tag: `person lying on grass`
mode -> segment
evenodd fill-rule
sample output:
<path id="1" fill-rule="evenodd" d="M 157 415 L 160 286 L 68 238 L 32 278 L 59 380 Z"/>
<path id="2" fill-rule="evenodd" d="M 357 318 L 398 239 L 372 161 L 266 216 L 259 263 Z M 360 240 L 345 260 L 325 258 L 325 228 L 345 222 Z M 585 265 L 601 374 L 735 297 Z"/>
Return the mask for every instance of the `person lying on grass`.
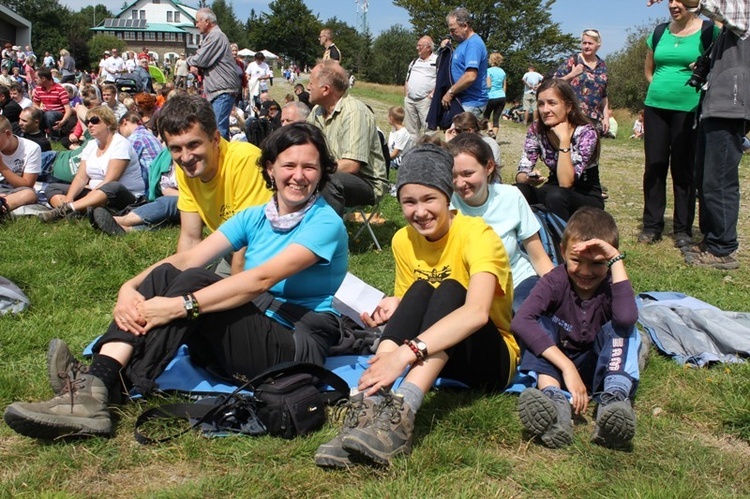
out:
<path id="1" fill-rule="evenodd" d="M 268 188 L 274 192 L 271 202 L 239 212 L 198 244 L 158 262 L 121 286 L 109 329 L 95 344 L 92 365 L 84 371 L 62 340 L 53 340 L 48 351 L 48 373 L 56 396 L 44 403 L 12 403 L 5 411 L 4 420 L 15 431 L 31 438 L 54 439 L 69 436 L 112 435 L 112 422 L 107 404 L 117 401 L 124 381 L 144 394 L 158 387 L 155 382 L 181 344 L 188 343 L 191 359 L 199 365 L 217 368 L 220 374 L 240 380 L 250 378 L 281 362 L 298 361 L 322 365 L 331 348 L 341 338 L 340 319 L 332 307 L 333 296 L 345 277 L 348 263 L 348 240 L 343 222 L 319 194 L 336 166 L 321 131 L 310 125 L 297 123 L 271 134 L 264 142 L 258 165 Z M 224 279 L 204 267 L 207 263 L 246 246 L 244 271 Z M 260 308 L 251 301 L 267 291 L 275 301 L 273 307 Z M 303 319 L 292 324 L 281 316 L 292 306 Z"/>
<path id="2" fill-rule="evenodd" d="M 411 452 L 415 417 L 424 397 L 439 375 L 459 381 L 473 388 L 504 389 L 515 371 L 519 354 L 518 344 L 509 332 L 513 291 L 509 262 L 499 236 L 480 218 L 454 213 L 448 208 L 453 189 L 453 157 L 443 148 L 430 143 L 407 150 L 398 171 L 397 196 L 408 225 L 394 235 L 392 245 L 396 265 L 395 296 L 384 298 L 371 316 L 364 313 L 362 318 L 369 326 L 386 325 L 379 347 L 368 368 L 360 378 L 341 432 L 332 440 L 320 446 L 315 455 L 316 465 L 328 468 L 345 468 L 359 462 L 375 465 L 388 465 L 392 457 Z M 404 380 L 393 393 L 390 387 L 408 368 Z"/>
<path id="3" fill-rule="evenodd" d="M 631 404 L 639 381 L 638 358 L 640 337 L 634 326 L 639 316 L 633 292 L 623 261 L 625 254 L 618 251 L 618 231 L 613 217 L 597 207 L 581 207 L 571 216 L 563 235 L 562 246 L 565 262 L 542 277 L 513 318 L 511 329 L 526 349 L 521 361 L 520 370 L 537 378 L 537 386 L 523 391 L 519 398 L 520 419 L 526 431 L 551 449 L 569 445 L 573 438 L 571 406 L 577 415 L 586 411 L 590 395 L 598 404 L 593 442 L 610 448 L 629 449 L 635 433 L 636 417 Z M 572 401 L 568 401 L 563 389 L 571 393 Z"/>

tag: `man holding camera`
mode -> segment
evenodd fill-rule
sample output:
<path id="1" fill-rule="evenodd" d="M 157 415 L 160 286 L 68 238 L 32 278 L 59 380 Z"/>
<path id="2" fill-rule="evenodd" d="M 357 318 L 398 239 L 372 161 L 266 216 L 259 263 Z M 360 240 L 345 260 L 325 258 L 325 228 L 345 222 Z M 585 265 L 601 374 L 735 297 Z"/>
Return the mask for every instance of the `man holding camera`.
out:
<path id="1" fill-rule="evenodd" d="M 750 61 L 750 0 L 682 0 L 683 5 L 691 11 L 698 12 L 724 25 L 708 54 L 710 61 L 709 72 L 706 77 L 705 94 L 701 105 L 696 162 L 696 183 L 698 187 L 700 228 L 704 240 L 698 245 L 688 246 L 683 249 L 686 263 L 690 265 L 726 270 L 736 269 L 740 266 L 736 256 L 737 244 L 737 225 L 740 201 L 738 168 L 742 155 L 742 138 L 747 132 L 750 119 Z M 648 0 L 649 6 L 662 0 Z"/>

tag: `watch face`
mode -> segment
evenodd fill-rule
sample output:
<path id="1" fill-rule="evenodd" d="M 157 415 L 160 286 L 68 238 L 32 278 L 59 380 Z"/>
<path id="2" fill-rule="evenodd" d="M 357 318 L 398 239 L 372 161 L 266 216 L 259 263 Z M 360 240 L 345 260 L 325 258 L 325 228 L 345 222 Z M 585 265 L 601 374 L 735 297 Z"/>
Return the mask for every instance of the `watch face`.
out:
<path id="1" fill-rule="evenodd" d="M 416 343 L 417 348 L 422 351 L 426 351 L 427 349 L 425 342 L 419 341 Z"/>

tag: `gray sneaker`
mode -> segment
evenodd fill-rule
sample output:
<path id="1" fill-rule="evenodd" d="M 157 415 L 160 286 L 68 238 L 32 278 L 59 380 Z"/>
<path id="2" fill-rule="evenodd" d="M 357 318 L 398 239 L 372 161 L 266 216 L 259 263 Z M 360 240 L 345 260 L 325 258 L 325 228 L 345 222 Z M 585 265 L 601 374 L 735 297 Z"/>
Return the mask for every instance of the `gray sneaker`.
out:
<path id="1" fill-rule="evenodd" d="M 519 416 L 526 431 L 531 435 L 540 440 L 546 446 L 552 448 L 560 448 L 571 444 L 573 439 L 573 430 L 570 403 L 563 393 L 557 391 L 550 393 L 533 388 L 528 388 L 522 392 L 519 398 Z"/>
<path id="2" fill-rule="evenodd" d="M 43 222 L 48 223 L 62 219 L 69 215 L 76 213 L 69 203 L 64 203 L 58 207 L 45 212 L 40 213 L 36 216 Z"/>
<path id="3" fill-rule="evenodd" d="M 34 403 L 16 402 L 7 407 L 3 419 L 13 430 L 22 435 L 34 438 L 52 440 L 63 437 L 84 436 L 112 436 L 112 421 L 107 407 L 108 391 L 102 380 L 89 374 L 82 374 L 67 382 L 63 392 L 46 402 Z"/>
<path id="4" fill-rule="evenodd" d="M 342 448 L 342 444 L 343 438 L 350 433 L 353 429 L 365 427 L 375 418 L 377 405 L 372 397 L 365 398 L 362 391 L 349 399 L 346 405 L 346 410 L 342 427 L 338 435 L 328 442 L 319 446 L 314 457 L 315 464 L 320 467 L 327 468 L 347 468 L 355 464 L 350 457 L 350 453 Z"/>
<path id="5" fill-rule="evenodd" d="M 636 426 L 636 417 L 631 403 L 625 394 L 618 391 L 610 393 L 602 393 L 601 402 L 597 409 L 596 426 L 591 441 L 599 445 L 613 449 L 630 450 L 632 446 L 632 440 L 635 434 Z"/>
<path id="6" fill-rule="evenodd" d="M 47 355 L 47 368 L 50 385 L 55 395 L 59 395 L 63 393 L 67 381 L 74 379 L 80 374 L 84 374 L 88 372 L 88 367 L 84 365 L 77 359 L 72 354 L 67 344 L 62 339 L 52 339 L 49 344 Z"/>
<path id="7" fill-rule="evenodd" d="M 392 457 L 402 454 L 408 455 L 411 451 L 415 414 L 408 405 L 404 403 L 403 396 L 389 393 L 384 396 L 384 400 L 377 406 L 375 418 L 367 425 L 361 428 L 353 428 L 349 434 L 344 436 L 342 440 L 343 449 L 355 455 L 356 458 L 373 465 L 388 466 Z"/>

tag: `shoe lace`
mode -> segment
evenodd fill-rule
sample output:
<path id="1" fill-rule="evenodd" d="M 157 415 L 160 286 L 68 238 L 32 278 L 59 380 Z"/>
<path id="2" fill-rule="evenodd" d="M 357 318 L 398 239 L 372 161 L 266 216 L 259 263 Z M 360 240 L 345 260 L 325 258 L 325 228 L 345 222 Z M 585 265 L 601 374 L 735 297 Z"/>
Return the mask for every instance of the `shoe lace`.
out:
<path id="1" fill-rule="evenodd" d="M 618 390 L 614 390 L 609 392 L 601 392 L 600 397 L 601 405 L 607 405 L 614 402 L 627 401 L 628 395 Z"/>
<path id="2" fill-rule="evenodd" d="M 383 400 L 376 409 L 376 414 L 373 425 L 376 429 L 389 430 L 394 426 L 397 426 L 401 421 L 401 409 L 403 406 L 403 400 L 396 400 L 397 398 L 391 393 L 386 393 Z"/>
<path id="3" fill-rule="evenodd" d="M 71 410 L 74 408 L 75 402 L 75 394 L 85 386 L 85 379 L 76 375 L 76 372 L 71 370 L 69 374 L 67 373 L 62 376 L 65 382 L 60 395 L 61 396 L 69 395 Z"/>

